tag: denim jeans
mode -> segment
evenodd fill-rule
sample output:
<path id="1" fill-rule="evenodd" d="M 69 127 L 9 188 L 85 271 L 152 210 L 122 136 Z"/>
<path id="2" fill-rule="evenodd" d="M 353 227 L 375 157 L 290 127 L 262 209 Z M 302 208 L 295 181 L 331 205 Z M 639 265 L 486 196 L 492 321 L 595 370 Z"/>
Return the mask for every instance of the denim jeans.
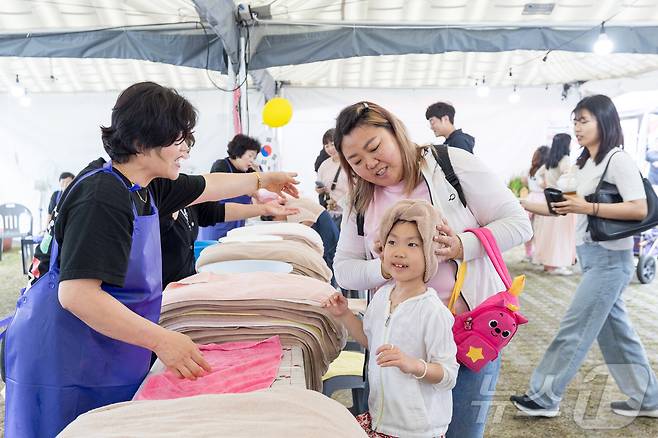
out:
<path id="1" fill-rule="evenodd" d="M 558 407 L 567 386 L 579 369 L 594 341 L 597 340 L 607 366 L 621 391 L 629 397 L 631 407 L 658 408 L 658 386 L 644 349 L 637 334 L 631 326 L 622 296 L 622 292 L 628 284 L 633 272 L 633 255 L 631 250 L 608 250 L 596 243 L 586 243 L 576 247 L 583 274 L 581 282 L 553 340 L 532 375 L 527 394 L 538 404 L 548 409 L 554 409 Z"/>
<path id="2" fill-rule="evenodd" d="M 452 391 L 453 403 L 453 410 L 452 419 L 445 438 L 478 438 L 483 436 L 488 412 L 494 393 L 500 370 L 500 358 L 490 363 L 476 373 L 462 365 L 459 369 L 456 386 Z"/>

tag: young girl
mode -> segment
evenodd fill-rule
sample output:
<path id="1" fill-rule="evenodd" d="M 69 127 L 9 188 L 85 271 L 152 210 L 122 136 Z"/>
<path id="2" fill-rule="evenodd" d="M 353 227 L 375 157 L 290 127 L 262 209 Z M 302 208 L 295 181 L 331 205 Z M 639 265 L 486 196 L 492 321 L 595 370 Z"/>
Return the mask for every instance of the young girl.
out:
<path id="1" fill-rule="evenodd" d="M 452 333 L 453 317 L 438 297 L 435 290 L 426 286 L 426 282 L 435 275 L 438 263 L 432 238 L 436 225 L 441 222 L 437 211 L 427 201 L 405 200 L 399 202 L 385 213 L 380 227 L 381 257 L 383 269 L 394 279 L 394 284 L 388 284 L 378 290 L 368 307 L 363 322 L 347 308 L 347 300 L 339 293 L 334 294 L 324 304 L 332 314 L 341 320 L 353 338 L 372 352 L 369 359 L 368 374 L 370 384 L 369 411 L 356 418 L 370 437 L 437 437 L 445 435 L 452 416 L 452 389 L 455 385 L 459 366 L 456 361 L 456 348 Z"/>

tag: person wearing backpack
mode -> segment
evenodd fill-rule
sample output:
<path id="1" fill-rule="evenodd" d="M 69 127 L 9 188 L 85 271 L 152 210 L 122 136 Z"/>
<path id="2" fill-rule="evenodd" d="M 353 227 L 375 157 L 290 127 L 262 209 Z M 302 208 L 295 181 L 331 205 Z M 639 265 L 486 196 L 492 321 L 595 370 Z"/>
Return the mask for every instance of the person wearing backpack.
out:
<path id="1" fill-rule="evenodd" d="M 337 119 L 334 143 L 349 182 L 350 192 L 344 204 L 341 232 L 334 262 L 334 270 L 338 284 L 343 288 L 361 290 L 378 288 L 388 283 L 391 277 L 376 256 L 379 224 L 386 210 L 402 199 L 417 199 L 429 201 L 443 212 L 447 221 L 438 226 L 434 238 L 441 248 L 435 251 L 439 265 L 436 273 L 428 283 L 446 305 L 450 299 L 458 263 L 468 262 L 468 273 L 455 307 L 457 314 L 473 309 L 489 297 L 502 290 L 504 286 L 476 236 L 463 230 L 485 226 L 491 230 L 501 250 L 505 251 L 530 239 L 532 232 L 529 220 L 518 201 L 501 180 L 476 157 L 461 149 L 442 146 L 434 148 L 418 146 L 410 140 L 402 123 L 389 111 L 371 102 L 359 102 L 343 109 Z M 481 384 L 488 378 L 490 388 L 495 386 L 500 366 L 499 358 L 477 373 L 461 366 L 453 396 L 453 418 L 447 433 L 448 437 L 477 437 L 483 435 L 486 415 L 491 399 L 491 391 L 481 395 Z"/>

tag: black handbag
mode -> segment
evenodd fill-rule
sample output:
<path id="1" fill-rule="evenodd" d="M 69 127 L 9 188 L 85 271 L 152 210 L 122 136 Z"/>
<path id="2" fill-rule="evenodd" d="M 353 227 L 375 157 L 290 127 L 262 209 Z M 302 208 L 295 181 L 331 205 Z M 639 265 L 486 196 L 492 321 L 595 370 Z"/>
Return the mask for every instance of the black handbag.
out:
<path id="1" fill-rule="evenodd" d="M 658 225 L 658 198 L 650 182 L 640 174 L 645 190 L 647 206 L 647 216 L 641 221 L 609 219 L 588 215 L 588 230 L 591 236 L 594 241 L 607 241 L 620 239 L 638 234 L 643 231 L 650 229 Z M 610 158 L 594 193 L 585 196 L 585 201 L 596 203 L 615 203 L 624 202 L 616 186 L 616 185 L 603 181 L 615 152 Z"/>

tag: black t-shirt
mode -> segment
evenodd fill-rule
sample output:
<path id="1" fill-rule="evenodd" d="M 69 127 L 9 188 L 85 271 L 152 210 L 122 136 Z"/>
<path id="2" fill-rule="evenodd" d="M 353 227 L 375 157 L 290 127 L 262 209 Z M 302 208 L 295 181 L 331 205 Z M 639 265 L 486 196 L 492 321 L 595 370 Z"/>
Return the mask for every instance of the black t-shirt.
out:
<path id="1" fill-rule="evenodd" d="M 161 216 L 166 216 L 188 205 L 200 196 L 205 188 L 205 179 L 201 176 L 191 176 L 182 174 L 175 180 L 160 178 L 154 179 L 148 187 L 136 192 L 129 192 L 130 181 L 115 170 L 126 184 L 107 172 L 100 172 L 85 179 L 75 186 L 71 184 L 64 193 L 56 220 L 54 234 L 60 248 L 60 280 L 83 279 L 99 279 L 106 283 L 122 287 L 124 283 L 131 249 L 134 216 L 131 203 L 134 202 L 139 215 L 150 214 L 150 196 L 152 196 Z M 79 175 L 80 176 L 100 167 L 106 162 L 100 157 L 88 165 Z"/>
<path id="2" fill-rule="evenodd" d="M 199 226 L 210 226 L 225 220 L 225 205 L 214 202 L 206 202 L 181 209 L 176 220 L 173 219 L 172 215 L 160 216 L 160 228 L 162 253 L 163 287 L 172 282 L 180 280 L 196 273 L 195 269 L 194 248 L 194 242 L 197 238 Z"/>
<path id="3" fill-rule="evenodd" d="M 48 214 L 52 215 L 57 203 L 57 199 L 58 195 L 61 191 L 57 191 L 53 192 L 50 199 L 47 212 L 48 212 Z"/>
<path id="4" fill-rule="evenodd" d="M 219 159 L 214 162 L 211 168 L 211 173 L 249 173 L 254 172 L 254 169 L 250 168 L 245 171 L 238 169 L 232 164 L 228 158 Z"/>

